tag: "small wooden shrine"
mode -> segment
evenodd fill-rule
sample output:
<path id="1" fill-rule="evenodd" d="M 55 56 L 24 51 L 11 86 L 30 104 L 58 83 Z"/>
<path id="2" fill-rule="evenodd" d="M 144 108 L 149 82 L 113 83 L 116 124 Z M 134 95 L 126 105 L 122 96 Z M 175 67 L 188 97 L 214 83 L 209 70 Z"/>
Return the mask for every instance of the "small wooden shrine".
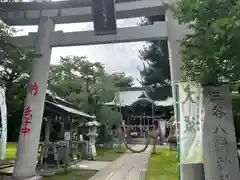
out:
<path id="1" fill-rule="evenodd" d="M 50 166 L 53 166 L 58 168 L 63 167 L 67 167 L 71 162 L 81 160 L 85 155 L 87 156 L 88 141 L 83 138 L 83 134 L 87 134 L 87 129 L 84 127 L 86 122 L 95 119 L 95 116 L 90 115 L 78 110 L 78 108 L 72 104 L 58 97 L 47 94 L 46 98 L 45 103 L 44 117 L 42 126 L 39 152 L 40 154 L 38 164 L 41 168 L 46 168 Z"/>

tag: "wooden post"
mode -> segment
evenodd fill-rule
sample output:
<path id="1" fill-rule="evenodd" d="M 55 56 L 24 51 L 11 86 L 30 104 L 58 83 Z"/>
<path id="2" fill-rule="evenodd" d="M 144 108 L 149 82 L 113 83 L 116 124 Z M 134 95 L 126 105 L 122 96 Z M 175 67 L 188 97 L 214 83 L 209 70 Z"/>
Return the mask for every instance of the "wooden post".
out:
<path id="1" fill-rule="evenodd" d="M 68 114 L 64 114 L 63 116 L 64 126 L 64 140 L 68 142 L 66 144 L 67 148 L 66 146 L 65 161 L 65 170 L 66 170 L 69 164 L 69 161 L 70 147 L 71 131 L 70 128 L 71 130 L 70 120 Z M 69 134 L 70 132 L 70 137 L 66 137 L 66 133 Z"/>
<path id="2" fill-rule="evenodd" d="M 156 154 L 156 139 L 158 138 L 153 138 L 153 152 L 151 153 Z"/>
<path id="3" fill-rule="evenodd" d="M 51 142 L 50 141 L 51 127 L 51 118 L 47 117 L 49 118 L 44 118 L 45 122 L 46 122 L 45 131 L 45 138 L 44 142 L 47 143 Z"/>

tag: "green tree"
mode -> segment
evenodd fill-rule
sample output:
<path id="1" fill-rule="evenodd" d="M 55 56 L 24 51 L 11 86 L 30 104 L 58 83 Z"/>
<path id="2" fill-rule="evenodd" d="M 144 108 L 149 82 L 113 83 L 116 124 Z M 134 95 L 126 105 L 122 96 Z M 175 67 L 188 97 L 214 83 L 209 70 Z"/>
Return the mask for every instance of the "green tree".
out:
<path id="1" fill-rule="evenodd" d="M 49 85 L 49 89 L 56 94 L 61 97 L 77 105 L 86 112 L 93 114 L 94 113 L 96 114 L 104 103 L 112 100 L 117 90 L 117 88 L 113 82 L 112 75 L 108 75 L 105 71 L 104 67 L 98 62 L 94 63 L 89 62 L 86 57 L 70 56 L 65 57 L 61 57 L 60 61 L 58 65 L 54 65 L 50 68 Z"/>
<path id="2" fill-rule="evenodd" d="M 92 114 L 94 113 L 101 124 L 101 138 L 105 138 L 107 131 L 108 127 L 111 127 L 113 123 L 121 121 L 121 115 L 118 111 L 111 108 L 103 105 L 104 103 L 112 100 L 117 90 L 118 90 L 116 86 L 113 82 L 112 75 L 107 74 L 103 66 L 99 63 L 92 63 L 88 61 L 86 57 L 70 56 L 65 57 L 61 57 L 59 65 L 54 65 L 50 68 L 49 85 L 49 89 L 57 95 L 73 103 L 78 106 L 86 112 Z"/>
<path id="3" fill-rule="evenodd" d="M 36 55 L 32 52 L 34 51 L 22 49 L 11 43 L 10 38 L 17 32 L 12 28 L 8 27 L 7 25 L 0 21 L 0 70 L 1 68 L 0 75 L 0 79 L 1 87 L 5 89 L 6 93 L 6 99 L 7 107 L 8 115 L 7 113 L 8 123 L 8 136 L 9 140 L 17 140 L 18 134 L 20 128 L 21 120 L 23 109 L 24 100 L 26 93 L 25 87 L 28 81 L 29 76 L 33 59 Z"/>
<path id="4" fill-rule="evenodd" d="M 134 83 L 133 81 L 134 81 L 133 77 L 129 76 L 128 76 L 123 72 L 119 73 L 119 72 L 117 73 L 112 73 L 111 75 L 113 82 L 115 86 L 121 88 L 127 87 L 131 87 L 135 84 Z"/>
<path id="5" fill-rule="evenodd" d="M 86 57 L 70 56 L 65 57 L 61 57 L 59 65 L 54 65 L 50 68 L 49 85 L 50 90 L 54 92 L 59 96 L 64 98 L 69 101 L 74 103 L 87 112 L 94 113 L 93 106 L 97 101 L 99 105 L 100 104 L 113 98 L 114 94 L 116 90 L 112 82 L 110 77 L 106 74 L 105 70 L 101 64 L 97 62 L 98 63 L 92 63 L 88 61 Z"/>
<path id="6" fill-rule="evenodd" d="M 143 69 L 140 69 L 140 73 L 142 77 L 142 79 L 141 84 L 148 89 L 150 97 L 154 99 L 162 100 L 167 98 L 167 97 L 171 96 L 171 89 L 170 72 L 167 41 L 154 41 L 149 43 L 148 44 L 144 49 L 140 51 L 140 58 L 143 60 L 144 64 Z"/>
<path id="7" fill-rule="evenodd" d="M 182 0 L 173 8 L 175 17 L 177 18 L 180 23 L 188 24 L 188 27 L 192 30 L 192 34 L 186 36 L 181 45 L 182 67 L 184 74 L 183 80 L 190 80 L 199 82 L 205 85 L 216 85 L 224 83 L 229 83 L 232 91 L 239 91 L 240 70 L 240 52 L 238 47 L 240 46 L 240 0 Z M 237 137 L 239 138 L 240 132 L 239 104 L 240 100 L 239 95 L 233 95 L 233 113 L 235 124 Z"/>
<path id="8" fill-rule="evenodd" d="M 239 139 L 240 137 L 240 96 L 235 94 L 233 94 L 232 97 L 232 107 L 234 120 L 236 135 L 237 139 Z"/>
<path id="9" fill-rule="evenodd" d="M 180 23 L 186 23 L 193 32 L 192 34 L 186 36 L 182 43 L 181 51 L 182 59 L 182 66 L 184 74 L 184 79 L 192 80 L 200 82 L 204 84 L 216 84 L 226 82 L 231 82 L 238 81 L 240 77 L 240 73 L 239 71 L 240 65 L 239 61 L 240 55 L 238 48 L 240 44 L 240 0 L 218 0 L 214 1 L 210 0 L 181 0 L 174 9 L 174 14 Z"/>
<path id="10" fill-rule="evenodd" d="M 153 99 L 158 100 L 164 100 L 168 97 L 172 97 L 171 86 L 170 68 L 169 61 L 169 57 L 167 41 L 151 41 L 141 50 L 140 51 L 140 58 L 142 59 L 143 63 L 143 68 L 139 69 L 142 79 L 140 83 L 145 87 L 148 92 L 149 96 Z M 139 25 L 147 25 L 152 24 L 156 21 L 165 21 L 165 16 L 163 15 L 159 15 L 155 16 L 148 17 L 141 19 L 141 24 Z"/>
<path id="11" fill-rule="evenodd" d="M 13 54 L 11 50 L 11 57 L 8 57 L 2 58 L 1 62 L 1 66 L 2 70 L 0 73 L 0 77 L 1 85 L 6 91 L 6 100 L 8 115 L 8 132 L 10 140 L 13 139 L 17 138 L 21 123 L 21 119 L 23 110 L 24 103 L 24 99 L 26 96 L 26 86 L 28 82 L 31 68 L 31 61 L 32 57 L 18 54 L 18 53 L 14 55 Z"/>
<path id="12" fill-rule="evenodd" d="M 112 109 L 111 107 L 105 106 L 101 106 L 96 114 L 96 115 L 99 120 L 101 124 L 100 130 L 100 134 L 99 141 L 105 142 L 111 139 L 112 137 L 113 136 L 109 135 L 112 127 L 113 127 L 113 125 L 119 124 L 122 120 L 122 116 L 120 112 L 119 113 L 117 109 Z"/>

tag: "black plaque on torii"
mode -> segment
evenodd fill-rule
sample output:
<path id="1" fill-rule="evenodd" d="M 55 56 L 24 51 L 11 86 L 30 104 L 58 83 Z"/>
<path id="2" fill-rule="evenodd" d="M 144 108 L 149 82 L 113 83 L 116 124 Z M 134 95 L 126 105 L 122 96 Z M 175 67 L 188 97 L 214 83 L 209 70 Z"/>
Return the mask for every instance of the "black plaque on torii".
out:
<path id="1" fill-rule="evenodd" d="M 116 34 L 117 32 L 116 18 L 115 5 L 114 0 L 92 0 L 92 9 L 93 21 L 94 25 L 95 35 L 101 35 L 112 34 Z"/>

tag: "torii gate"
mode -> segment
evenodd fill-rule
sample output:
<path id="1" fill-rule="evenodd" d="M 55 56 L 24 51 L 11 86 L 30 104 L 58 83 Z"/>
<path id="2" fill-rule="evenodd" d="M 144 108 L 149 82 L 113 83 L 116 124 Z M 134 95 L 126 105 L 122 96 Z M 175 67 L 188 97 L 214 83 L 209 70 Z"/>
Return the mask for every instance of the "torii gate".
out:
<path id="1" fill-rule="evenodd" d="M 34 94 L 30 91 L 25 102 L 25 111 L 23 117 L 22 128 L 25 133 L 20 133 L 18 146 L 16 163 L 14 169 L 14 178 L 19 179 L 26 179 L 35 175 L 36 161 L 41 127 L 43 114 L 45 96 L 47 87 L 47 82 L 49 71 L 51 52 L 52 47 L 67 46 L 75 46 L 99 44 L 128 42 L 139 41 L 168 40 L 170 58 L 171 78 L 173 83 L 180 80 L 181 75 L 180 66 L 179 48 L 180 42 L 188 31 L 186 27 L 178 24 L 172 17 L 170 12 L 166 11 L 164 4 L 158 0 L 116 0 L 115 6 L 117 19 L 140 17 L 148 17 L 156 15 L 166 15 L 166 22 L 156 22 L 150 25 L 133 27 L 117 28 L 117 33 L 99 36 L 95 35 L 94 31 L 74 32 L 65 33 L 61 31 L 54 31 L 55 24 L 83 22 L 93 21 L 90 0 L 80 0 L 78 1 L 42 2 L 23 2 L 7 4 L 5 3 L 0 3 L 0 7 L 5 11 L 0 11 L 0 18 L 9 25 L 38 25 L 38 33 L 31 33 L 27 36 L 13 37 L 13 42 L 22 47 L 30 47 L 35 49 L 42 56 L 35 59 L 29 84 L 32 88 L 29 90 L 34 90 Z M 181 166 L 181 180 L 201 180 L 203 175 L 201 169 L 203 165 L 189 165 Z M 175 96 L 175 86 L 173 86 L 173 96 Z M 196 174 L 197 171 L 201 174 Z"/>

